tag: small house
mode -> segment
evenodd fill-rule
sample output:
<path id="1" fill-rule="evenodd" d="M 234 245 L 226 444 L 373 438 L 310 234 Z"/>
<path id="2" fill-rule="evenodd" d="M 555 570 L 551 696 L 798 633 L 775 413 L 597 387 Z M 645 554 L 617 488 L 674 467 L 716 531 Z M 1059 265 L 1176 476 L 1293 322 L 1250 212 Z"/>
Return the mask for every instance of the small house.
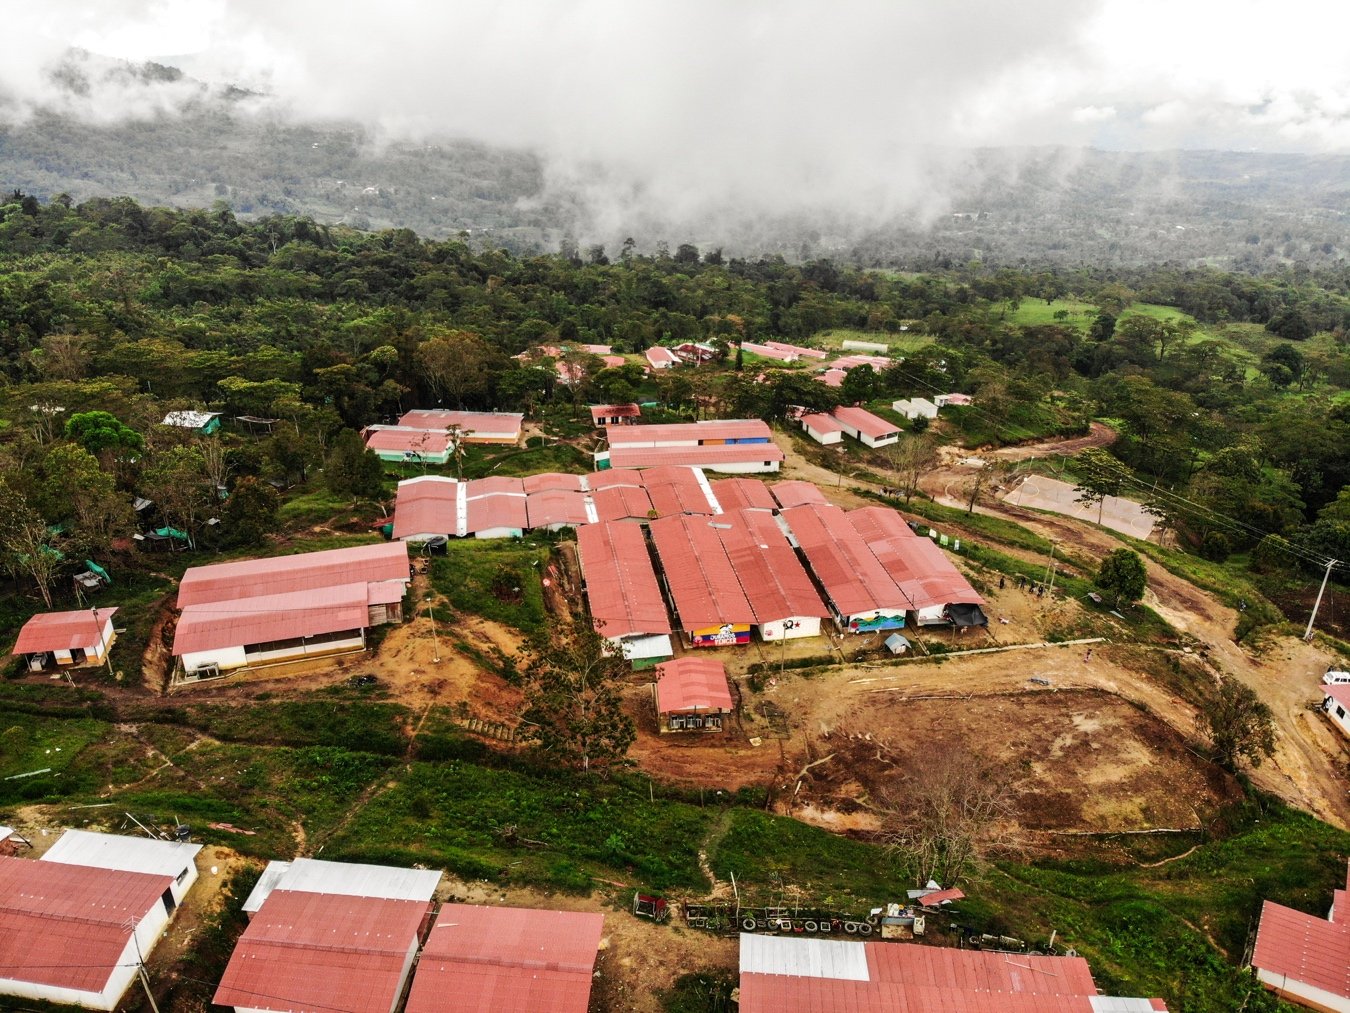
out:
<path id="1" fill-rule="evenodd" d="M 934 396 L 933 402 L 940 408 L 950 406 L 969 406 L 973 404 L 973 398 L 969 395 L 958 393 L 948 393 Z"/>
<path id="2" fill-rule="evenodd" d="M 898 426 L 881 418 L 862 408 L 845 406 L 834 409 L 831 415 L 842 427 L 845 433 L 857 439 L 865 445 L 874 448 L 884 447 L 898 442 L 901 431 Z"/>
<path id="3" fill-rule="evenodd" d="M 1324 698 L 1322 705 L 1322 709 L 1335 726 L 1346 736 L 1350 738 L 1350 717 L 1346 716 L 1350 709 L 1350 684 L 1323 685 Z"/>
<path id="4" fill-rule="evenodd" d="M 30 672 L 59 671 L 66 668 L 94 666 L 104 663 L 115 638 L 111 617 L 117 611 L 116 607 L 41 614 L 32 617 L 23 626 L 11 654 L 25 657 L 26 668 Z"/>
<path id="5" fill-rule="evenodd" d="M 593 424 L 599 426 L 633 425 L 638 423 L 641 415 L 641 409 L 636 403 L 613 405 L 597 405 L 590 408 Z"/>
<path id="6" fill-rule="evenodd" d="M 669 349 L 661 346 L 655 346 L 646 350 L 645 356 L 650 368 L 656 370 L 672 368 L 680 363 L 680 359 Z"/>
<path id="7" fill-rule="evenodd" d="M 685 731 L 722 731 L 725 717 L 734 712 L 734 705 L 723 662 L 705 658 L 685 657 L 666 662 L 656 667 L 657 681 L 651 685 L 661 733 Z"/>
<path id="8" fill-rule="evenodd" d="M 57 842 L 41 856 L 41 861 L 123 872 L 170 877 L 165 904 L 171 908 L 181 905 L 187 893 L 199 877 L 195 859 L 203 845 L 179 841 L 167 841 L 70 829 L 65 831 Z"/>
<path id="9" fill-rule="evenodd" d="M 844 429 L 840 422 L 828 414 L 818 413 L 802 415 L 800 420 L 803 430 L 817 442 L 823 445 L 839 444 L 842 440 Z"/>
<path id="10" fill-rule="evenodd" d="M 678 358 L 688 363 L 701 364 L 711 361 L 717 354 L 717 349 L 712 345 L 701 342 L 685 342 L 676 346 L 673 350 Z"/>
<path id="11" fill-rule="evenodd" d="M 187 429 L 203 435 L 209 435 L 217 431 L 220 426 L 220 413 L 188 410 L 170 412 L 165 416 L 161 424 L 174 427 Z"/>
<path id="12" fill-rule="evenodd" d="M 930 419 L 937 418 L 939 405 L 920 397 L 894 401 L 892 405 L 893 410 L 907 419 L 922 417 Z"/>

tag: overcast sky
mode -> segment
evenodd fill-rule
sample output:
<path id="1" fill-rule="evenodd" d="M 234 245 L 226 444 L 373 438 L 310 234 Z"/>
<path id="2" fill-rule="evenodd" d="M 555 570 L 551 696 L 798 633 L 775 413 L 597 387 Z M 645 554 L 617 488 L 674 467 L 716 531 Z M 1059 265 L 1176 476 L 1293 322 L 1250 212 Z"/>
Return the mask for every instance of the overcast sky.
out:
<path id="1" fill-rule="evenodd" d="M 202 79 L 240 83 L 266 92 L 273 108 L 295 116 L 362 120 L 394 137 L 459 136 L 535 149 L 558 166 L 603 166 L 610 182 L 674 204 L 715 190 L 727 201 L 863 195 L 873 207 L 932 169 L 916 151 L 989 145 L 1063 144 L 1132 149 L 1201 148 L 1318 151 L 1350 148 L 1350 4 L 1315 0 L 1256 2 L 1200 0 L 812 0 L 365 0 L 0 0 L 11 33 L 22 24 L 29 45 L 10 45 L 0 66 L 0 111 L 14 116 L 39 105 L 56 105 L 95 119 L 148 114 L 181 100 L 175 90 L 105 85 L 73 99 L 53 88 L 50 67 L 72 46 L 112 58 L 171 61 Z"/>

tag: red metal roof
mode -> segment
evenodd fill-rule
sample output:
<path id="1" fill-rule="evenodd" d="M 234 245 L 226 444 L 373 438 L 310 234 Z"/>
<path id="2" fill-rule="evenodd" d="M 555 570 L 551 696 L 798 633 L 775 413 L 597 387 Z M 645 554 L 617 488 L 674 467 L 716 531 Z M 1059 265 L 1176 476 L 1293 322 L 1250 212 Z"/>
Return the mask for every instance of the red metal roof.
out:
<path id="1" fill-rule="evenodd" d="M 103 989 L 120 962 L 131 935 L 129 919 L 141 920 L 151 911 L 174 881 L 170 877 L 0 856 L 0 977 L 50 986 L 97 992 Z"/>
<path id="2" fill-rule="evenodd" d="M 830 415 L 821 413 L 814 413 L 801 416 L 800 421 L 803 427 L 824 435 L 832 433 L 841 433 L 845 430 L 840 423 Z"/>
<path id="3" fill-rule="evenodd" d="M 740 977 L 740 1011 L 746 1013 L 888 1013 L 1094 1013 L 1090 997 L 1098 995 L 1086 961 L 1077 957 L 1058 957 L 963 950 L 914 944 L 867 942 L 866 947 L 869 981 L 781 974 L 742 973 Z"/>
<path id="4" fill-rule="evenodd" d="M 711 481 L 710 486 L 716 499 L 723 510 L 752 509 L 775 510 L 777 506 L 767 486 L 760 480 L 735 477 Z"/>
<path id="5" fill-rule="evenodd" d="M 960 889 L 954 888 L 935 891 L 918 899 L 923 906 L 937 906 L 949 902 L 964 899 L 966 895 Z"/>
<path id="6" fill-rule="evenodd" d="M 1258 969 L 1325 990 L 1339 996 L 1350 998 L 1350 925 L 1332 922 L 1267 901 L 1263 906 L 1251 963 Z"/>
<path id="7" fill-rule="evenodd" d="M 397 488 L 393 533 L 394 540 L 420 534 L 440 534 L 454 536 L 458 531 L 457 510 L 458 483 L 453 479 L 436 476 L 427 476 L 400 482 Z"/>
<path id="8" fill-rule="evenodd" d="M 616 467 L 645 468 L 663 465 L 684 465 L 706 467 L 730 464 L 756 464 L 766 462 L 780 462 L 785 459 L 782 450 L 772 443 L 662 447 L 617 447 L 610 451 L 610 463 Z"/>
<path id="9" fill-rule="evenodd" d="M 741 440 L 756 439 L 771 441 L 771 430 L 766 423 L 758 419 L 743 420 L 715 420 L 703 422 L 626 426 L 609 431 L 606 436 L 610 445 L 614 449 L 620 446 L 685 443 L 697 444 L 705 441 L 737 439 Z"/>
<path id="10" fill-rule="evenodd" d="M 882 356 L 854 354 L 841 357 L 830 363 L 831 369 L 847 370 L 864 364 L 872 365 L 875 370 L 880 371 L 890 365 L 890 358 Z"/>
<path id="11" fill-rule="evenodd" d="M 1343 706 L 1350 709 L 1350 684 L 1334 684 L 1330 685 L 1324 685 L 1321 687 L 1325 695 L 1330 697 Z"/>
<path id="12" fill-rule="evenodd" d="M 363 628 L 368 625 L 368 582 L 362 581 L 337 586 L 192 605 L 183 609 L 175 631 L 173 652 L 174 656 L 243 645 L 250 645 Z"/>
<path id="13" fill-rule="evenodd" d="M 692 467 L 679 465 L 646 468 L 640 473 L 653 507 L 661 517 L 687 513 L 707 515 L 712 515 L 714 511 L 698 475 Z"/>
<path id="14" fill-rule="evenodd" d="M 92 610 L 78 610 L 34 615 L 22 627 L 12 653 L 16 655 L 101 646 L 104 628 L 117 607 Z"/>
<path id="15" fill-rule="evenodd" d="M 531 494 L 527 498 L 528 528 L 538 528 L 557 524 L 574 525 L 583 525 L 589 522 L 586 506 L 586 497 L 583 493 L 559 490 L 547 490 Z"/>
<path id="16" fill-rule="evenodd" d="M 636 469 L 612 468 L 606 470 L 593 472 L 586 476 L 589 488 L 593 491 L 618 486 L 626 486 L 639 488 L 643 486 L 641 472 Z"/>
<path id="17" fill-rule="evenodd" d="M 586 1013 L 593 971 L 604 919 L 600 913 L 566 912 L 447 904 L 442 907 L 422 954 L 405 1009 L 407 1013 Z"/>
<path id="18" fill-rule="evenodd" d="M 784 361 L 793 361 L 801 354 L 792 349 L 748 342 L 741 342 L 740 347 L 745 351 L 763 357 Z"/>
<path id="19" fill-rule="evenodd" d="M 641 413 L 640 406 L 634 403 L 627 404 L 605 405 L 590 406 L 590 411 L 594 422 L 602 418 L 625 418 L 640 417 Z"/>
<path id="20" fill-rule="evenodd" d="M 446 433 L 422 429 L 400 427 L 396 428 L 376 428 L 372 427 L 365 432 L 365 444 L 369 449 L 380 451 L 419 454 L 425 456 L 443 456 L 451 444 L 450 436 Z"/>
<path id="21" fill-rule="evenodd" d="M 362 581 L 378 581 L 409 578 L 407 546 L 401 541 L 225 563 L 189 568 L 180 583 L 177 602 L 180 607 L 266 595 L 309 590 Z"/>
<path id="22" fill-rule="evenodd" d="M 600 489 L 590 495 L 600 521 L 614 521 L 634 519 L 647 521 L 653 508 L 650 498 L 646 490 L 640 486 L 615 485 Z"/>
<path id="23" fill-rule="evenodd" d="M 734 706 L 724 664 L 713 659 L 693 657 L 684 657 L 656 665 L 657 710 L 660 714 L 694 710 L 711 710 L 732 711 Z"/>
<path id="24" fill-rule="evenodd" d="M 425 902 L 280 890 L 273 890 L 240 937 L 212 1001 L 218 1005 L 301 1013 L 390 1013 L 401 991 L 410 950 L 415 946 L 420 925 L 429 908 Z"/>
<path id="25" fill-rule="evenodd" d="M 808 562 L 836 609 L 845 617 L 884 608 L 905 610 L 909 607 L 907 599 L 848 520 L 844 511 L 837 506 L 809 504 L 786 510 L 782 513 Z"/>
<path id="26" fill-rule="evenodd" d="M 669 349 L 659 346 L 655 346 L 646 350 L 645 357 L 651 365 L 656 366 L 660 364 L 674 364 L 680 361 Z"/>
<path id="27" fill-rule="evenodd" d="M 591 614 L 598 632 L 609 638 L 638 634 L 669 634 L 671 628 L 647 547 L 643 530 L 639 525 L 618 522 L 587 525 L 577 530 L 577 543 Z"/>
<path id="28" fill-rule="evenodd" d="M 828 501 L 815 483 L 804 481 L 794 480 L 776 483 L 769 488 L 781 508 L 785 509 L 808 504 L 828 505 Z"/>
<path id="29" fill-rule="evenodd" d="M 515 436 L 519 434 L 524 414 L 512 413 L 491 413 L 443 410 L 412 410 L 399 419 L 399 425 L 443 431 L 452 425 L 459 425 L 467 439 L 476 435 L 489 436 Z"/>
<path id="30" fill-rule="evenodd" d="M 524 495 L 526 491 L 523 480 L 517 477 L 507 476 L 491 476 L 486 478 L 472 479 L 466 482 L 466 498 L 470 500 L 481 496 L 498 494 L 511 495 Z"/>
<path id="31" fill-rule="evenodd" d="M 486 493 L 470 499 L 466 502 L 466 534 L 471 535 L 477 532 L 495 528 L 526 529 L 529 525 L 528 518 L 527 497 L 522 494 Z"/>
<path id="32" fill-rule="evenodd" d="M 772 514 L 761 510 L 740 510 L 727 513 L 717 518 L 717 531 L 758 622 L 767 623 L 794 617 L 811 617 L 828 618 L 830 613 Z"/>
<path id="33" fill-rule="evenodd" d="M 832 415 L 839 422 L 875 439 L 893 436 L 901 431 L 901 426 L 887 421 L 860 407 L 842 406 L 833 410 Z"/>
<path id="34" fill-rule="evenodd" d="M 584 491 L 584 475 L 559 473 L 554 472 L 528 476 L 522 479 L 523 492 L 529 494 L 550 490 L 562 490 L 576 492 Z"/>
<path id="35" fill-rule="evenodd" d="M 847 515 L 850 522 L 916 609 L 955 603 L 983 604 L 984 600 L 931 539 L 916 536 L 897 512 L 886 507 L 868 507 L 850 511 Z"/>
<path id="36" fill-rule="evenodd" d="M 727 624 L 750 624 L 755 622 L 755 615 L 710 518 L 679 515 L 652 521 L 649 526 L 682 629 L 689 631 Z"/>
<path id="37" fill-rule="evenodd" d="M 828 386 L 836 388 L 841 387 L 846 374 L 845 370 L 832 368 L 818 374 L 816 378 Z"/>

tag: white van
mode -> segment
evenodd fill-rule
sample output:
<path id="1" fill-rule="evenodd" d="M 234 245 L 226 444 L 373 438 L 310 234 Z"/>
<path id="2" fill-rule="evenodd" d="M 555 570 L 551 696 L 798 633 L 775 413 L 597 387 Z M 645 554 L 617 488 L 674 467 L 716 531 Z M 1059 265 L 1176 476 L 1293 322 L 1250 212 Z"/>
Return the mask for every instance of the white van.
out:
<path id="1" fill-rule="evenodd" d="M 1327 685 L 1346 684 L 1350 684 L 1350 672 L 1338 670 L 1330 670 L 1322 677 L 1322 682 Z"/>

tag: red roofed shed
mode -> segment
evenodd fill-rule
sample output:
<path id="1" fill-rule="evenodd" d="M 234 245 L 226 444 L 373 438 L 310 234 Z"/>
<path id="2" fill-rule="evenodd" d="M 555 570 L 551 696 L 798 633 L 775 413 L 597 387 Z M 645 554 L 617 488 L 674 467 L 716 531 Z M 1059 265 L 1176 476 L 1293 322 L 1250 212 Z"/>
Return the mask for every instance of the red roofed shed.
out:
<path id="1" fill-rule="evenodd" d="M 590 407 L 593 423 L 598 426 L 623 425 L 634 425 L 641 416 L 640 406 L 634 403 L 612 405 L 598 405 Z"/>
<path id="2" fill-rule="evenodd" d="M 563 527 L 574 527 L 594 522 L 598 519 L 592 508 L 588 509 L 587 498 L 583 493 L 553 489 L 530 494 L 527 498 L 528 527 L 532 529 L 546 528 L 550 530 L 557 530 Z"/>
<path id="3" fill-rule="evenodd" d="M 461 484 L 454 479 L 440 476 L 424 476 L 399 482 L 397 489 L 392 537 L 396 539 L 416 539 L 438 535 L 453 537 L 460 533 L 459 502 Z"/>
<path id="4" fill-rule="evenodd" d="M 47 668 L 102 663 L 115 638 L 111 618 L 117 610 L 108 608 L 37 614 L 30 618 L 21 629 L 11 654 L 28 656 L 29 671 L 41 671 Z"/>
<path id="5" fill-rule="evenodd" d="M 180 607 L 266 595 L 315 589 L 364 581 L 409 580 L 409 564 L 406 544 L 391 542 L 225 563 L 189 568 L 180 583 L 177 602 Z"/>
<path id="6" fill-rule="evenodd" d="M 642 528 L 638 525 L 602 522 L 577 529 L 577 543 L 590 611 L 597 631 L 613 641 L 624 637 L 671 633 L 670 625 Z"/>
<path id="7" fill-rule="evenodd" d="M 831 414 L 837 423 L 842 426 L 845 432 L 871 447 L 883 447 L 898 442 L 901 431 L 901 427 L 859 407 L 842 406 L 833 410 Z"/>
<path id="8" fill-rule="evenodd" d="M 405 1008 L 406 1013 L 586 1013 L 603 922 L 602 914 L 447 904 L 442 907 L 422 953 Z"/>
<path id="9" fill-rule="evenodd" d="M 716 530 L 712 527 L 710 517 L 673 516 L 651 522 L 650 529 L 681 627 L 689 636 L 693 646 L 728 646 L 748 643 L 755 616 Z"/>
<path id="10" fill-rule="evenodd" d="M 686 514 L 713 515 L 715 511 L 709 496 L 710 490 L 702 473 L 691 467 L 674 465 L 648 468 L 641 472 L 642 483 L 659 517 Z"/>
<path id="11" fill-rule="evenodd" d="M 615 447 L 609 451 L 608 461 L 614 468 L 648 468 L 665 465 L 679 465 L 694 466 L 724 473 L 762 473 L 778 471 L 784 458 L 783 450 L 771 443 L 753 443 L 747 444 L 652 447 Z"/>
<path id="12" fill-rule="evenodd" d="M 985 601 L 931 539 L 916 536 L 897 512 L 886 507 L 869 507 L 850 511 L 847 518 L 906 596 L 920 623 L 942 621 L 945 607 L 954 603 L 980 605 Z"/>
<path id="13" fill-rule="evenodd" d="M 1287 1000 L 1321 1010 L 1350 1010 L 1350 911 L 1344 911 L 1346 891 L 1336 890 L 1334 906 L 1325 920 L 1270 901 L 1264 902 L 1251 961 L 1251 965 L 1264 985 Z"/>
<path id="14" fill-rule="evenodd" d="M 135 975 L 138 948 L 148 956 L 171 914 L 165 899 L 174 877 L 0 856 L 0 994 L 106 1010 L 113 1009 Z"/>
<path id="15" fill-rule="evenodd" d="M 724 511 L 743 509 L 775 510 L 777 506 L 767 486 L 761 480 L 742 478 L 724 478 L 709 483 L 715 498 Z"/>
<path id="16" fill-rule="evenodd" d="M 732 713 L 735 707 L 724 664 L 713 659 L 683 656 L 656 666 L 657 681 L 653 684 L 653 694 L 661 732 L 700 730 L 721 731 L 724 715 Z"/>
<path id="17" fill-rule="evenodd" d="M 785 510 L 798 506 L 810 504 L 828 505 L 828 501 L 817 485 L 810 482 L 797 480 L 776 483 L 769 488 L 780 508 Z"/>
<path id="18" fill-rule="evenodd" d="M 551 490 L 561 490 L 575 492 L 586 492 L 585 476 L 576 474 L 554 473 L 540 474 L 524 477 L 522 481 L 523 491 L 528 494 Z"/>
<path id="19" fill-rule="evenodd" d="M 282 1013 L 393 1013 L 417 950 L 419 929 L 430 910 L 426 902 L 295 891 L 273 890 L 240 937 L 212 1001 L 217 1005 L 234 1006 L 236 1011 L 267 1010 Z"/>
<path id="20" fill-rule="evenodd" d="M 717 531 L 754 613 L 762 641 L 770 641 L 820 635 L 820 619 L 829 617 L 830 613 L 773 515 L 761 510 L 742 510 L 727 513 L 718 518 Z"/>
<path id="21" fill-rule="evenodd" d="M 909 602 L 849 521 L 844 511 L 837 506 L 808 504 L 783 511 L 782 515 L 833 609 L 837 620 L 854 633 L 902 627 Z"/>

